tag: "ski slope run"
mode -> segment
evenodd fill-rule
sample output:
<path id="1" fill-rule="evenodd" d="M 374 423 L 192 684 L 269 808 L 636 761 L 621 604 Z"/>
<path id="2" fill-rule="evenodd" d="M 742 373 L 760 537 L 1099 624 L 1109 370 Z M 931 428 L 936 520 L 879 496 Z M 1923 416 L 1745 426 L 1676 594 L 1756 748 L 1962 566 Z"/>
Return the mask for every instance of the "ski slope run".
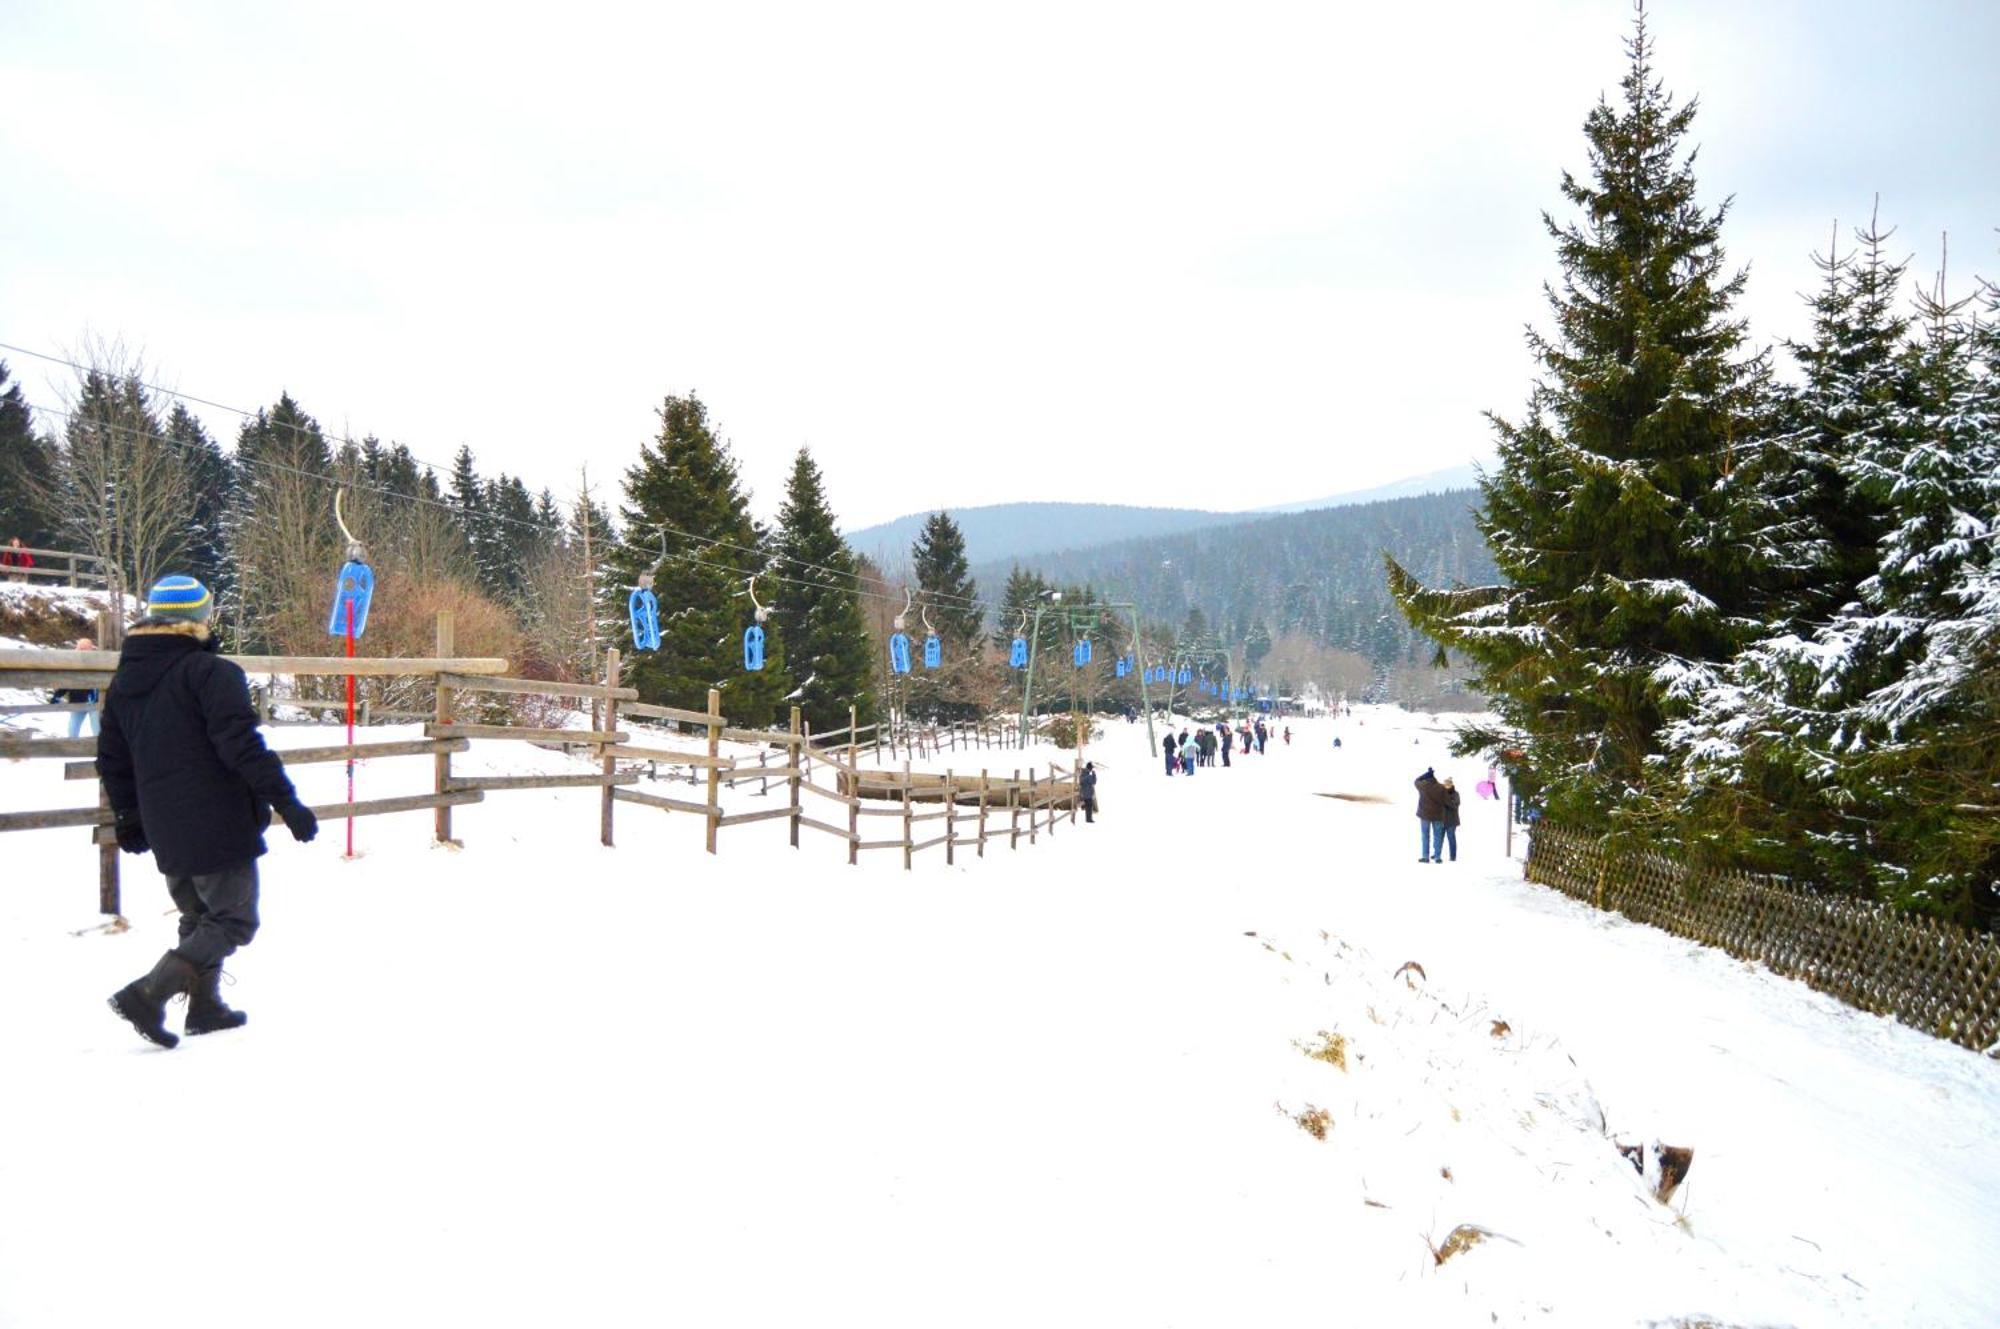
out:
<path id="1" fill-rule="evenodd" d="M 834 839 L 787 848 L 783 821 L 729 829 L 709 859 L 698 818 L 620 807 L 617 850 L 599 847 L 594 791 L 501 792 L 455 815 L 464 850 L 432 848 L 425 813 L 358 823 L 361 858 L 343 863 L 337 832 L 300 847 L 278 836 L 264 865 L 264 931 L 229 964 L 248 1028 L 155 1051 L 105 1010 L 104 998 L 172 942 L 167 897 L 151 865 L 126 859 L 128 934 L 92 934 L 95 859 L 73 829 L 0 839 L 0 995 L 11 1013 L 0 1121 L 0 1326 L 654 1325 L 1105 1326 L 1640 1324 L 1989 1326 L 2000 1322 L 1991 1251 L 2000 1232 L 2000 1064 L 1848 1008 L 1767 972 L 1522 883 L 1496 805 L 1471 796 L 1481 769 L 1446 757 L 1447 734 L 1427 719 L 1370 709 L 1342 721 L 1294 722 L 1292 746 L 1170 781 L 1146 753 L 1143 727 L 1114 723 L 1090 752 L 1102 768 L 1102 817 L 984 857 L 872 855 L 851 869 Z M 1458 863 L 1419 865 L 1411 778 L 1432 763 L 1467 792 Z M 1659 1141 L 1695 1150 L 1689 1181 L 1662 1206 L 1615 1146 Z M 0 803 L 12 808 L 74 804 L 57 763 L 0 763 Z M 423 789 L 429 766 L 397 758 L 363 768 L 361 798 Z M 465 770 L 562 769 L 564 757 L 476 745 Z M 296 772 L 311 802 L 340 797 L 337 766 Z M 275 745 L 329 742 L 327 730 L 284 729 Z"/>

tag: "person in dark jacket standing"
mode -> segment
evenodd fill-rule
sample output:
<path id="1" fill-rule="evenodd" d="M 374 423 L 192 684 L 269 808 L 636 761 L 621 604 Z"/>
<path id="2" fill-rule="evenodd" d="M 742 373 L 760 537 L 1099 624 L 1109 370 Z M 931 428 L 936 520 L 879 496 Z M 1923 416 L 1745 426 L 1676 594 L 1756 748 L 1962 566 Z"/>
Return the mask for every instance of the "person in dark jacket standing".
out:
<path id="1" fill-rule="evenodd" d="M 178 945 L 164 954 L 149 973 L 111 996 L 110 1006 L 148 1040 L 171 1049 L 179 1039 L 164 1028 L 164 1006 L 175 994 L 189 994 L 185 1032 L 193 1036 L 239 1027 L 248 1017 L 224 1005 L 218 990 L 222 960 L 252 939 L 258 927 L 257 858 L 267 851 L 262 835 L 274 809 L 298 841 L 311 841 L 318 829 L 313 813 L 301 804 L 279 758 L 264 745 L 242 668 L 220 657 L 207 623 L 214 603 L 207 588 L 191 577 L 170 575 L 149 592 L 146 617 L 129 631 L 105 698 L 96 765 L 113 813 L 117 844 L 127 854 L 153 853 L 180 915 Z"/>
<path id="2" fill-rule="evenodd" d="M 1164 736 L 1162 743 L 1166 775 L 1171 778 L 1175 773 L 1178 762 L 1176 751 L 1176 739 L 1174 734 L 1170 732 Z"/>
<path id="3" fill-rule="evenodd" d="M 1098 778 L 1093 762 L 1086 762 L 1079 779 L 1079 792 L 1086 823 L 1094 823 L 1094 815 L 1097 808 L 1097 782 Z"/>
<path id="4" fill-rule="evenodd" d="M 1460 823 L 1461 796 L 1450 777 L 1442 781 L 1441 791 L 1442 815 L 1439 826 L 1440 837 L 1438 846 L 1440 850 L 1448 843 L 1451 862 L 1456 860 L 1456 831 Z"/>
<path id="5" fill-rule="evenodd" d="M 1419 795 L 1417 813 L 1420 823 L 1421 849 L 1420 862 L 1437 862 L 1441 859 L 1445 808 L 1442 786 L 1435 777 L 1433 769 L 1428 769 L 1413 782 Z"/>

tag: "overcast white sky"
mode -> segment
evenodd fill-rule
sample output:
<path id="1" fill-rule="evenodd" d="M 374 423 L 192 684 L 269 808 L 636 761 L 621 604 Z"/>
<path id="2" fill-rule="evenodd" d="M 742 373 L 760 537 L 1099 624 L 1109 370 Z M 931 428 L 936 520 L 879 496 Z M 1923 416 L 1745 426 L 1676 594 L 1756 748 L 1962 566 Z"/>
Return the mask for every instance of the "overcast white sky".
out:
<path id="1" fill-rule="evenodd" d="M 1481 0 L 1477 3 L 833 5 L 115 4 L 0 0 L 0 341 L 60 350 L 93 335 L 123 339 L 182 391 L 252 408 L 288 389 L 333 431 L 374 432 L 441 463 L 468 442 L 482 461 L 570 495 L 585 461 L 596 484 L 623 472 L 666 393 L 697 390 L 722 425 L 766 514 L 797 446 L 811 444 L 849 528 L 917 509 L 1043 497 L 1241 509 L 1373 485 L 1485 454 L 1484 408 L 1518 411 L 1532 370 L 1520 341 L 1554 265 L 1538 213 L 1559 208 L 1559 172 L 1584 167 L 1581 119 L 1622 73 L 1628 0 Z M 1800 333 L 1811 251 L 1867 212 L 1874 193 L 1923 273 L 1949 230 L 1957 285 L 2000 273 L 2000 0 L 1653 0 L 1660 73 L 1679 96 L 1699 95 L 1700 178 L 1710 201 L 1736 196 L 1725 243 L 1753 272 L 1747 313 L 1760 340 Z M 38 404 L 55 401 L 43 366 L 2 352 Z M 219 438 L 234 439 L 234 417 L 201 411 Z"/>

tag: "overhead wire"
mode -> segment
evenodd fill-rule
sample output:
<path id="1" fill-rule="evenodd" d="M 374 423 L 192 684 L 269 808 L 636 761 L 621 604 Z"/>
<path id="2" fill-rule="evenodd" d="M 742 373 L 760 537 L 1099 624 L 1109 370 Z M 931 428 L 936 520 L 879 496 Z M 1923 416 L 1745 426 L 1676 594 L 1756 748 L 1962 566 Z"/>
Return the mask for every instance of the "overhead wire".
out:
<path id="1" fill-rule="evenodd" d="M 359 489 L 387 499 L 431 506 L 458 518 L 463 513 L 449 501 L 369 483 L 357 477 L 351 478 L 291 466 L 270 458 L 233 458 L 234 464 L 254 466 L 338 488 Z M 621 536 L 612 538 L 608 547 L 654 559 L 654 567 L 668 559 L 741 578 L 747 575 L 739 566 L 703 559 L 693 552 L 658 550 Z M 109 429 L 179 448 L 194 449 L 193 440 L 181 439 L 122 422 L 89 418 L 71 410 L 26 402 L 32 411 L 63 420 L 83 420 L 92 427 Z M 867 590 L 860 573 L 844 573 L 828 568 L 829 575 L 852 577 L 857 584 L 849 585 L 768 571 L 756 574 L 784 584 L 853 594 L 860 598 L 896 604 L 893 593 Z M 765 551 L 691 533 L 664 523 L 652 523 L 645 528 L 664 537 L 672 536 L 711 548 L 719 547 L 739 550 L 763 559 L 771 556 Z M 490 519 L 530 530 L 547 538 L 552 532 L 546 525 L 489 512 Z M 960 601 L 969 607 L 992 608 L 992 603 L 967 597 L 936 597 Z M 793 559 L 814 570 L 823 566 Z"/>
<path id="2" fill-rule="evenodd" d="M 761 550 L 714 537 L 704 536 L 661 522 L 649 522 L 646 528 L 657 534 L 671 534 L 714 548 L 727 548 L 762 559 L 782 561 L 831 576 L 850 578 L 856 583 L 852 588 L 800 581 L 793 584 L 821 585 L 823 589 L 852 590 L 859 595 L 880 599 L 884 596 L 862 589 L 863 576 L 770 550 Z M 270 420 L 261 409 L 253 412 L 141 379 L 140 386 L 166 397 L 227 412 L 246 420 L 258 419 L 265 425 L 287 428 L 300 435 L 310 435 L 315 432 L 290 421 Z M 64 366 L 80 373 L 98 372 L 93 367 L 62 356 L 0 341 L 0 349 Z M 996 601 L 944 592 L 925 592 L 932 602 L 993 611 L 1002 607 Z M 453 470 L 412 452 L 406 445 L 396 444 L 403 454 L 425 470 L 436 483 Z M 373 486 L 360 485 L 383 495 L 438 505 L 457 515 L 459 509 L 451 503 Z M 359 450 L 374 438 L 356 440 L 345 434 L 330 434 L 321 427 L 316 431 L 320 440 Z M 543 524 L 490 512 L 489 519 L 547 533 Z M 31 404 L 32 409 L 63 418 L 71 418 L 71 412 Z M 268 464 L 306 477 L 316 474 L 252 458 L 251 464 Z M 651 552 L 619 539 L 613 543 L 637 552 Z M 148 436 L 170 443 L 182 442 L 155 434 Z M 584 494 L 577 494 L 579 505 L 586 500 Z M 131 426 L 119 426 L 142 433 Z"/>

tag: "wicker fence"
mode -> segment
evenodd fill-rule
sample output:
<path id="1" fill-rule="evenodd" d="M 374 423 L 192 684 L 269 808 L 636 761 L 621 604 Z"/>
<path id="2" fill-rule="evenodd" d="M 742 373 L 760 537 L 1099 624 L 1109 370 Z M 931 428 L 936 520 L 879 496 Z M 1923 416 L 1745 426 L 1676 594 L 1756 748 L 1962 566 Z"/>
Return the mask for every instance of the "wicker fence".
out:
<path id="1" fill-rule="evenodd" d="M 1613 856 L 1594 838 L 1541 823 L 1533 834 L 1526 877 L 1598 907 L 1758 962 L 1853 1005 L 1973 1049 L 2000 1054 L 2000 940 L 1857 899 L 1812 894 L 1746 875 L 1696 872 L 1660 854 Z"/>

